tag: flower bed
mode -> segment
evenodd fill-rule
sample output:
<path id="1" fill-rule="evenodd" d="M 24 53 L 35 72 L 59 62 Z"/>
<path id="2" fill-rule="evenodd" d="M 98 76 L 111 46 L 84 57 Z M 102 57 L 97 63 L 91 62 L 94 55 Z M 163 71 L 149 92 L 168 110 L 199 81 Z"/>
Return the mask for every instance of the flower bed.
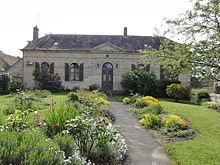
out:
<path id="1" fill-rule="evenodd" d="M 167 136 L 164 138 L 168 139 L 172 138 L 175 139 L 180 138 L 179 140 L 182 138 L 190 138 L 194 136 L 196 132 L 189 128 L 191 127 L 190 126 L 186 120 L 179 116 L 175 114 L 169 114 L 162 109 L 164 108 L 160 105 L 158 100 L 151 96 L 145 96 L 143 97 L 139 96 L 135 96 L 131 98 L 127 98 L 127 97 L 123 99 L 123 103 L 133 105 L 133 108 L 130 110 L 133 112 L 138 116 L 140 120 L 140 124 L 147 128 L 153 129 L 152 130 L 153 134 L 155 135 L 158 140 L 158 136 Z M 136 100 L 132 102 L 130 100 Z"/>
<path id="2" fill-rule="evenodd" d="M 50 106 L 44 105 L 41 106 L 39 113 L 36 108 L 32 109 L 37 99 L 39 101 L 40 98 L 35 99 L 23 99 L 22 104 L 19 104 L 20 108 L 15 107 L 16 110 L 10 116 L 6 123 L 0 127 L 0 159 L 3 164 L 39 164 L 74 164 L 78 165 L 89 164 L 110 164 L 121 164 L 127 151 L 127 146 L 124 139 L 117 131 L 113 124 L 114 116 L 109 110 L 106 110 L 111 103 L 107 101 L 107 97 L 105 94 L 95 91 L 90 92 L 85 90 L 82 90 L 76 93 L 70 93 L 64 102 L 60 103 L 51 102 Z M 27 95 L 29 97 L 30 93 L 27 94 L 22 92 L 22 98 Z M 28 105 L 30 104 L 27 110 L 27 107 L 26 101 L 28 101 Z M 30 116 L 34 116 L 32 121 Z M 42 113 L 44 117 L 40 116 Z M 19 99 L 20 94 L 18 94 Z"/>

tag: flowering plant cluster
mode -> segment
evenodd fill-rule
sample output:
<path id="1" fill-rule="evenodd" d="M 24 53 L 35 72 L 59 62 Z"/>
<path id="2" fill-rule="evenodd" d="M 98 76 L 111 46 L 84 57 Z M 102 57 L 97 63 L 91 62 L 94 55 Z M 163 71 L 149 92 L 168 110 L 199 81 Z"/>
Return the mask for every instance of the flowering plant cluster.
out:
<path id="1" fill-rule="evenodd" d="M 82 90 L 76 93 L 71 93 L 66 101 L 59 103 L 54 102 L 49 106 L 46 104 L 39 109 L 39 113 L 34 109 L 31 108 L 37 99 L 43 99 L 39 97 L 36 99 L 30 95 L 30 97 L 24 93 L 20 92 L 17 99 L 19 100 L 18 109 L 10 115 L 6 123 L 0 127 L 0 144 L 5 144 L 3 150 L 3 154 L 0 154 L 0 159 L 3 164 L 21 164 L 24 162 L 31 165 L 33 161 L 35 165 L 48 164 L 58 164 L 71 165 L 69 164 L 83 165 L 106 164 L 120 164 L 124 158 L 127 151 L 127 146 L 123 137 L 118 133 L 113 124 L 115 118 L 106 105 L 110 105 L 106 95 L 97 91 L 90 92 L 85 90 Z M 12 148 L 16 148 L 15 152 L 11 151 Z M 15 143 L 20 140 L 23 143 Z M 7 147 L 10 145 L 15 147 Z M 43 145 L 47 146 L 49 147 L 43 147 Z"/>
<path id="2" fill-rule="evenodd" d="M 131 103 L 131 102 L 130 98 L 126 97 L 125 97 L 122 102 L 125 104 L 127 104 Z"/>
<path id="3" fill-rule="evenodd" d="M 100 104 L 106 105 L 110 105 L 110 102 L 106 100 L 101 97 L 97 98 L 94 99 Z"/>
<path id="4" fill-rule="evenodd" d="M 138 95 L 135 95 L 131 98 L 135 100 L 133 104 L 136 108 L 132 109 L 132 111 L 136 114 L 137 114 L 140 119 L 140 124 L 147 128 L 160 129 L 166 133 L 167 133 L 172 136 L 177 136 L 181 135 L 181 137 L 187 136 L 191 136 L 193 131 L 194 130 L 189 130 L 189 126 L 187 124 L 180 116 L 173 114 L 166 114 L 163 109 L 163 108 L 159 103 L 159 101 L 155 98 L 151 96 L 146 96 L 142 97 Z M 123 99 L 123 103 L 128 104 L 127 99 L 130 99 L 126 97 Z"/>

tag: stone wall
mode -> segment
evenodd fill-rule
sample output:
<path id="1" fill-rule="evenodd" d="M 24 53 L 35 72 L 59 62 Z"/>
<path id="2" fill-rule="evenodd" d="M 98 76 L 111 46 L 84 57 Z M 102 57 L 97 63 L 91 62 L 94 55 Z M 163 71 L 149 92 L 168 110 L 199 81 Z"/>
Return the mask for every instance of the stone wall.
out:
<path id="1" fill-rule="evenodd" d="M 88 51 L 60 51 L 55 50 L 49 51 L 51 50 L 43 51 L 24 51 L 24 62 L 23 81 L 25 88 L 34 88 L 34 83 L 32 74 L 34 70 L 34 62 L 38 62 L 40 64 L 43 62 L 54 63 L 54 73 L 58 73 L 60 76 L 62 81 L 62 85 L 67 88 L 71 89 L 76 86 L 79 86 L 87 88 L 92 84 L 97 84 L 102 85 L 102 65 L 107 62 L 110 62 L 113 66 L 113 90 L 120 90 L 121 88 L 120 83 L 122 75 L 127 72 L 131 70 L 131 63 L 136 65 L 141 63 L 146 65 L 147 64 L 151 64 L 151 71 L 155 72 L 158 78 L 160 74 L 160 70 L 158 66 L 157 66 L 151 61 L 144 62 L 140 60 L 140 55 L 137 53 L 126 53 L 119 51 L 114 51 L 110 52 L 110 48 L 103 50 L 97 50 L 88 52 Z M 78 81 L 65 81 L 65 63 L 77 63 L 79 64 L 84 63 L 84 79 L 82 82 Z"/>

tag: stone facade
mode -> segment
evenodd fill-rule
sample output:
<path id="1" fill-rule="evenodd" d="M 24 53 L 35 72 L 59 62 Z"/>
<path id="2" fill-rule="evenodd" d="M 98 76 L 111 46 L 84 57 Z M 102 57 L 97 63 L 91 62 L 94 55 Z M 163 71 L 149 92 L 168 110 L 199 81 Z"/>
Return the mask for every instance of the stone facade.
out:
<path id="1" fill-rule="evenodd" d="M 121 90 L 120 82 L 123 74 L 129 72 L 135 67 L 141 66 L 142 67 L 148 67 L 149 70 L 155 73 L 159 80 L 161 76 L 160 70 L 160 65 L 156 64 L 151 60 L 143 62 L 140 55 L 137 50 L 144 49 L 147 45 L 158 49 L 159 42 L 158 38 L 139 36 L 127 36 L 127 29 L 126 27 L 123 36 L 109 36 L 75 35 L 49 35 L 38 39 L 38 30 L 35 26 L 34 31 L 33 39 L 23 50 L 23 61 L 22 68 L 23 84 L 25 88 L 31 88 L 35 87 L 32 74 L 37 65 L 40 69 L 45 63 L 49 66 L 53 63 L 53 72 L 54 74 L 58 73 L 62 81 L 62 85 L 66 88 L 71 89 L 77 86 L 87 88 L 93 84 L 97 84 L 105 90 L 107 84 L 111 83 L 109 87 L 112 90 Z M 80 75 L 75 76 L 72 81 L 70 75 L 74 73 L 80 71 Z M 70 69 L 74 64 L 80 68 L 74 72 Z M 107 66 L 110 68 L 105 68 Z"/>
<path id="2" fill-rule="evenodd" d="M 62 81 L 62 85 L 67 88 L 71 89 L 76 86 L 88 88 L 91 84 L 97 84 L 102 87 L 102 65 L 108 62 L 113 65 L 113 90 L 121 90 L 120 82 L 123 74 L 131 70 L 133 65 L 137 66 L 138 64 L 142 64 L 146 66 L 150 63 L 150 70 L 156 73 L 158 80 L 160 75 L 160 71 L 159 67 L 151 62 L 153 61 L 144 62 L 140 60 L 140 55 L 137 53 L 125 53 L 121 51 L 116 50 L 111 47 L 103 45 L 103 46 L 100 50 L 96 50 L 91 52 L 71 51 L 38 51 L 24 52 L 24 58 L 23 83 L 26 88 L 33 88 L 35 83 L 34 83 L 32 74 L 35 68 L 35 62 L 39 63 L 40 65 L 44 62 L 50 63 L 54 63 L 54 73 L 58 73 L 60 76 Z M 84 72 L 83 81 L 65 81 L 65 63 L 72 64 L 70 63 L 84 64 Z"/>

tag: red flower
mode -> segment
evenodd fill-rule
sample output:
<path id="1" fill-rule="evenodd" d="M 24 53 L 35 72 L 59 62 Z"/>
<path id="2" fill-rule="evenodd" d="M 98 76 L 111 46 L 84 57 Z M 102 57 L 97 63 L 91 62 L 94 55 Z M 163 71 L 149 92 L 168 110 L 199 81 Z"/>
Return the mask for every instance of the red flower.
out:
<path id="1" fill-rule="evenodd" d="M 55 123 L 57 124 L 52 124 L 52 128 L 59 128 L 59 123 Z"/>

